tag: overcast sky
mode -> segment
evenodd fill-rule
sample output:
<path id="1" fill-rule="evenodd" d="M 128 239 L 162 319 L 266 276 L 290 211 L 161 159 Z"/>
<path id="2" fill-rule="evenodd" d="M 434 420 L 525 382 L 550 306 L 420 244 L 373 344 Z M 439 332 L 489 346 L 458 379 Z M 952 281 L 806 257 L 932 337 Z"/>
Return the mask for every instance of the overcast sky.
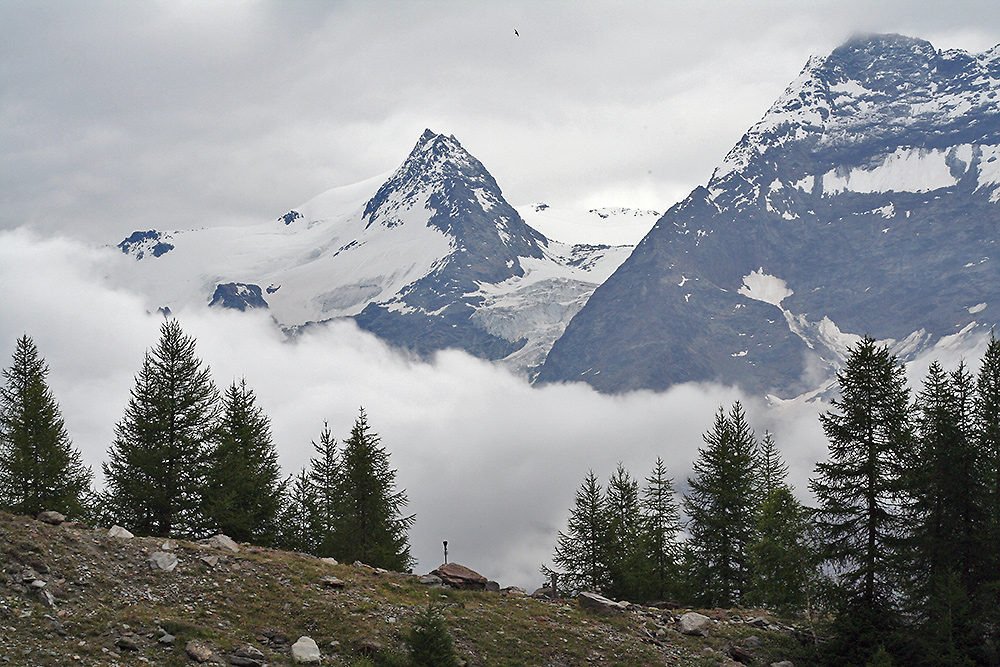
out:
<path id="1" fill-rule="evenodd" d="M 983 51 L 1000 42 L 994 3 L 982 1 L 917 2 L 913 0 L 703 0 L 632 2 L 409 2 L 279 2 L 174 0 L 133 2 L 61 2 L 0 0 L 0 226 L 7 228 L 27 223 L 114 243 L 133 229 L 168 229 L 268 220 L 332 187 L 356 182 L 398 167 L 424 128 L 455 136 L 489 168 L 514 206 L 541 201 L 560 206 L 636 206 L 664 210 L 710 177 L 713 168 L 799 72 L 810 54 L 827 52 L 855 32 L 887 31 L 928 38 L 936 47 Z"/>
<path id="2" fill-rule="evenodd" d="M 0 365 L 7 366 L 18 335 L 31 334 L 51 368 L 50 379 L 74 442 L 97 472 L 146 350 L 156 343 L 160 321 L 136 295 L 107 286 L 101 245 L 116 243 L 133 230 L 253 223 L 271 219 L 329 188 L 362 180 L 398 167 L 425 127 L 455 136 L 488 167 L 513 205 L 539 201 L 563 207 L 634 206 L 664 210 L 699 185 L 814 54 L 826 52 L 857 31 L 892 31 L 926 38 L 938 47 L 983 51 L 1000 42 L 993 2 L 772 1 L 584 2 L 62 2 L 0 0 Z M 449 539 L 452 558 L 506 584 L 535 585 L 588 468 L 605 481 L 619 461 L 641 478 L 661 455 L 681 486 L 717 408 L 742 397 L 758 430 L 774 430 L 800 493 L 824 446 L 814 406 L 773 408 L 723 387 L 684 386 L 665 393 L 606 397 L 579 385 L 536 389 L 490 365 L 450 351 L 427 364 L 407 358 L 345 323 L 287 343 L 265 317 L 182 309 L 177 315 L 221 386 L 244 375 L 271 419 L 283 464 L 290 473 L 306 463 L 325 419 L 337 437 L 347 436 L 359 406 L 364 404 L 418 515 L 411 537 L 422 572 L 440 564 L 440 540 Z"/>

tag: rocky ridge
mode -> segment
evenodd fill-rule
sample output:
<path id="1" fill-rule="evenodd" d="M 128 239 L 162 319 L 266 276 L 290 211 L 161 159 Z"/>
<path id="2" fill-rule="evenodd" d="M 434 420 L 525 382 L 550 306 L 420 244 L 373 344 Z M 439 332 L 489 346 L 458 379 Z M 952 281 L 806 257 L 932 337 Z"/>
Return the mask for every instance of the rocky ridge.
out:
<path id="1" fill-rule="evenodd" d="M 810 634 L 755 612 L 737 610 L 694 612 L 614 603 L 610 612 L 581 601 L 530 597 L 520 590 L 460 590 L 411 575 L 234 543 L 223 535 L 199 542 L 133 537 L 123 530 L 92 529 L 52 517 L 47 522 L 0 513 L 0 665 L 191 665 L 195 664 L 266 665 L 315 664 L 350 665 L 365 656 L 375 664 L 400 663 L 401 637 L 417 613 L 431 603 L 441 607 L 466 665 L 546 665 L 595 664 L 618 666 L 736 664 L 741 660 L 771 665 L 792 658 L 802 667 L 809 652 Z M 452 569 L 479 582 L 479 575 L 460 567 Z"/>
<path id="2" fill-rule="evenodd" d="M 937 50 L 926 41 L 898 35 L 870 35 L 853 38 L 826 56 L 813 57 L 780 98 L 727 155 L 708 182 L 666 212 L 618 270 L 598 288 L 552 348 L 538 377 L 543 381 L 585 381 L 601 391 L 662 390 L 681 382 L 710 381 L 739 385 L 753 393 L 792 397 L 821 387 L 844 361 L 846 348 L 865 334 L 884 342 L 904 360 L 958 340 L 987 334 L 1000 320 L 1000 268 L 995 249 L 1000 200 L 1000 47 L 981 54 Z"/>

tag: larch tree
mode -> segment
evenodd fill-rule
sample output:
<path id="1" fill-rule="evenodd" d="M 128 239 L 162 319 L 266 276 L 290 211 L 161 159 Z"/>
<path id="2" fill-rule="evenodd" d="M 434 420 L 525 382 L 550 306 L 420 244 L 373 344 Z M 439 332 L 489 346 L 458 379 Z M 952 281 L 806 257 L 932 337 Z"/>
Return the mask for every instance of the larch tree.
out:
<path id="1" fill-rule="evenodd" d="M 85 502 L 90 490 L 92 471 L 83 465 L 79 451 L 74 448 L 66 430 L 58 404 L 46 381 L 49 370 L 32 339 L 25 335 L 17 340 L 11 365 L 2 372 L 4 384 L 0 389 L 0 504 L 14 513 L 34 515 L 44 510 L 52 510 L 79 517 L 85 510 Z"/>
<path id="2" fill-rule="evenodd" d="M 320 553 L 317 537 L 319 531 L 316 521 L 318 513 L 315 489 L 310 481 L 307 469 L 302 468 L 299 472 L 286 480 L 286 495 L 283 503 L 278 540 L 280 547 L 287 550 L 317 555 Z"/>
<path id="3" fill-rule="evenodd" d="M 338 534 L 337 527 L 340 515 L 346 510 L 342 507 L 340 457 L 336 441 L 333 437 L 327 422 L 325 422 L 318 442 L 312 442 L 315 455 L 310 461 L 308 479 L 311 485 L 314 499 L 313 508 L 315 515 L 312 520 L 315 532 L 315 554 L 322 557 L 341 557 L 340 551 L 343 545 L 338 544 Z"/>
<path id="4" fill-rule="evenodd" d="M 608 520 L 602 487 L 591 469 L 575 495 L 574 507 L 571 509 L 566 531 L 559 531 L 552 561 L 559 570 L 564 587 L 571 592 L 604 590 L 610 583 L 607 559 L 608 531 Z"/>
<path id="5" fill-rule="evenodd" d="M 810 486 L 818 503 L 814 521 L 824 548 L 824 560 L 835 568 L 843 606 L 838 618 L 842 625 L 837 630 L 840 640 L 828 647 L 843 664 L 864 664 L 884 640 L 897 617 L 895 613 L 903 574 L 902 556 L 907 534 L 906 499 L 902 473 L 909 456 L 913 438 L 910 401 L 902 364 L 887 349 L 868 336 L 850 348 L 845 368 L 837 374 L 839 397 L 831 401 L 832 409 L 819 417 L 829 444 L 829 460 L 817 464 Z"/>
<path id="6" fill-rule="evenodd" d="M 658 457 L 643 490 L 641 501 L 642 516 L 641 521 L 641 546 L 646 556 L 645 591 L 650 599 L 661 600 L 679 594 L 677 582 L 679 575 L 679 550 L 677 538 L 681 530 L 679 505 L 675 495 L 673 479 L 669 477 L 665 463 Z"/>
<path id="7" fill-rule="evenodd" d="M 272 441 L 270 421 L 257 403 L 255 394 L 242 378 L 230 386 L 222 397 L 222 409 L 211 450 L 208 456 L 204 490 L 204 513 L 211 530 L 221 532 L 238 541 L 267 546 L 273 545 L 278 536 L 278 521 L 282 508 L 284 488 L 277 452 Z"/>
<path id="8" fill-rule="evenodd" d="M 338 544 L 343 548 L 338 558 L 348 562 L 359 560 L 372 566 L 397 571 L 407 571 L 412 565 L 407 532 L 414 521 L 414 515 L 405 516 L 401 513 L 407 502 L 405 491 L 395 489 L 395 471 L 389 467 L 389 455 L 368 423 L 366 413 L 362 407 L 349 438 L 344 442 L 340 463 L 341 511 L 337 519 Z"/>
<path id="9" fill-rule="evenodd" d="M 699 455 L 693 466 L 694 476 L 688 479 L 690 490 L 683 503 L 688 519 L 688 528 L 691 536 L 688 542 L 689 571 L 703 604 L 724 606 L 740 604 L 749 590 L 751 577 L 748 548 L 755 536 L 756 514 L 759 504 L 756 474 L 757 446 L 754 434 L 748 424 L 741 404 L 737 401 L 727 415 L 721 407 L 712 429 L 704 435 L 705 447 L 699 449 Z"/>
<path id="10" fill-rule="evenodd" d="M 218 413 L 218 393 L 211 379 L 210 372 L 195 355 L 195 339 L 183 333 L 175 318 L 161 324 L 159 345 L 146 353 L 142 367 L 136 378 L 123 419 L 115 427 L 115 438 L 103 467 L 106 483 L 104 499 L 110 518 L 142 536 L 196 535 L 204 521 L 201 510 L 207 457 Z"/>
<path id="11" fill-rule="evenodd" d="M 608 483 L 604 504 L 608 527 L 606 550 L 610 581 L 606 593 L 617 599 L 637 600 L 641 596 L 645 571 L 645 556 L 641 539 L 641 511 L 638 484 L 620 462 Z"/>

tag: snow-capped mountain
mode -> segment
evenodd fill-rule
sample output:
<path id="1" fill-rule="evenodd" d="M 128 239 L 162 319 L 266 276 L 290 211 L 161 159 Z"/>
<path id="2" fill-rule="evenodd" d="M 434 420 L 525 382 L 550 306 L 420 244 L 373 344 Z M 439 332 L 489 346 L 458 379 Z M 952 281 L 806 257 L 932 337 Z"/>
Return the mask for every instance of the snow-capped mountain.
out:
<path id="1" fill-rule="evenodd" d="M 668 210 L 617 271 L 595 292 L 551 350 L 538 378 L 542 381 L 584 380 L 600 390 L 662 389 L 679 382 L 719 380 L 755 391 L 787 396 L 814 389 L 842 362 L 847 345 L 864 333 L 888 342 L 903 359 L 951 337 L 986 332 L 1000 320 L 1000 257 L 996 247 L 1000 213 L 1000 46 L 981 54 L 936 50 L 928 42 L 894 34 L 854 38 L 824 57 L 814 57 L 766 114 L 727 155 L 708 183 Z"/>
<path id="2" fill-rule="evenodd" d="M 349 187 L 333 189 L 267 223 L 249 227 L 212 227 L 182 231 L 138 231 L 117 245 L 124 255 L 111 278 L 149 295 L 151 308 L 198 304 L 241 309 L 266 308 L 278 323 L 290 330 L 346 316 L 391 343 L 422 353 L 453 347 L 524 370 L 540 364 L 551 345 L 596 287 L 622 262 L 655 219 L 648 214 L 622 210 L 597 210 L 584 215 L 553 216 L 544 204 L 525 208 L 541 226 L 586 239 L 608 237 L 610 243 L 552 241 L 528 224 L 506 201 L 488 170 L 452 137 L 426 131 L 397 171 Z"/>

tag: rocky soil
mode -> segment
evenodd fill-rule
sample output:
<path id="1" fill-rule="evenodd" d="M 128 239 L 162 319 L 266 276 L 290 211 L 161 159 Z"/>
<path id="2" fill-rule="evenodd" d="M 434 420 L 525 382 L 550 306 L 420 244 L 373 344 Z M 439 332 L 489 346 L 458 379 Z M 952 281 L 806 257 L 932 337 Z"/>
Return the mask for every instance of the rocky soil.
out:
<path id="1" fill-rule="evenodd" d="M 0 665 L 91 666 L 228 664 L 245 666 L 305 664 L 355 665 L 366 659 L 375 665 L 406 664 L 402 640 L 415 615 L 430 603 L 442 608 L 462 659 L 471 667 L 483 665 L 600 665 L 613 666 L 773 664 L 791 660 L 800 667 L 811 663 L 810 634 L 753 611 L 704 611 L 705 621 L 691 631 L 689 611 L 615 604 L 602 608 L 600 601 L 536 599 L 518 590 L 456 590 L 416 576 L 235 543 L 222 538 L 197 542 L 134 537 L 72 523 L 55 524 L 0 512 Z"/>

